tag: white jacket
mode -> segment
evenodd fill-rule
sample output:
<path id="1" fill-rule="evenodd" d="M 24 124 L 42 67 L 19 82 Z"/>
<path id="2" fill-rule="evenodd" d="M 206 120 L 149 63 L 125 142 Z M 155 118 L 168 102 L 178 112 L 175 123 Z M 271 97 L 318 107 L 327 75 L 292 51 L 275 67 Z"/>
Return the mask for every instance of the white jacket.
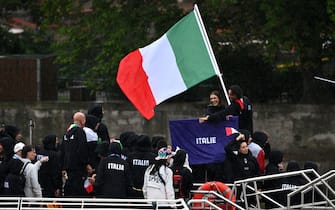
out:
<path id="1" fill-rule="evenodd" d="M 159 169 L 159 172 L 162 178 L 165 182 L 165 186 L 157 174 L 151 175 L 150 174 L 151 170 L 153 169 L 154 165 L 150 165 L 146 170 L 144 176 L 143 192 L 145 200 L 146 199 L 162 199 L 173 200 L 175 199 L 175 195 L 173 185 L 173 173 L 171 169 L 165 166 L 161 166 Z"/>
<path id="2" fill-rule="evenodd" d="M 24 174 L 26 180 L 25 184 L 24 191 L 26 197 L 42 197 L 42 192 L 41 187 L 38 181 L 38 170 L 40 169 L 41 163 L 42 162 L 38 161 L 34 164 L 33 165 L 29 159 L 22 158 L 24 159 L 20 159 L 24 162 L 25 165 L 26 163 L 28 164 L 25 169 L 23 174 Z"/>

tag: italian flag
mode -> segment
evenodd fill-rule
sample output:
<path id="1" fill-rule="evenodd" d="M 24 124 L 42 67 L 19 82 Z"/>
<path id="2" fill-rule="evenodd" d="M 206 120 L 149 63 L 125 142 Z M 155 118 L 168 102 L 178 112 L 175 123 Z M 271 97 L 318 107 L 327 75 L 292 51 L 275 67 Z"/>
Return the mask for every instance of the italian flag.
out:
<path id="1" fill-rule="evenodd" d="M 124 93 L 142 115 L 147 119 L 151 119 L 154 115 L 154 107 L 167 99 L 183 92 L 202 81 L 207 79 L 217 74 L 218 70 L 216 62 L 213 62 L 213 53 L 208 40 L 206 32 L 204 29 L 199 11 L 196 6 L 195 9 L 179 21 L 160 38 L 147 46 L 138 49 L 130 53 L 120 61 L 117 77 L 117 82 Z"/>
<path id="2" fill-rule="evenodd" d="M 234 128 L 230 127 L 226 127 L 225 129 L 226 133 L 226 136 L 229 136 L 235 134 L 240 132 L 238 131 Z"/>

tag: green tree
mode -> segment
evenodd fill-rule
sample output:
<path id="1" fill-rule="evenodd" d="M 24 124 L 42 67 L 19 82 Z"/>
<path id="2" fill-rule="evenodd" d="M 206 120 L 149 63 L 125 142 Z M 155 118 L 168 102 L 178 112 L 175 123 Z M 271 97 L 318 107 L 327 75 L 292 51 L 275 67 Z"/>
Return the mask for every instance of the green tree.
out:
<path id="1" fill-rule="evenodd" d="M 301 98 L 300 102 L 316 102 L 320 99 L 329 97 L 329 87 L 313 80 L 313 76 L 325 74 L 321 71 L 322 65 L 321 58 L 327 55 L 330 59 L 334 59 L 334 29 L 335 5 L 334 0 L 309 1 L 299 0 L 292 1 L 288 0 L 212 0 L 210 1 L 198 1 L 204 11 L 202 13 L 208 24 L 209 34 L 224 76 L 228 82 L 238 83 L 253 96 L 267 95 L 264 91 L 258 91 L 261 89 L 279 94 L 286 91 L 294 92 L 295 101 L 300 101 L 296 98 Z M 282 62 L 283 53 L 291 59 L 295 56 L 297 67 L 289 67 L 293 69 L 279 74 L 276 69 L 277 62 Z M 289 84 L 285 83 L 290 76 L 301 80 L 293 81 Z M 302 79 L 297 75 L 296 68 L 298 68 Z M 278 86 L 274 89 L 268 90 L 273 86 Z M 278 84 L 281 80 L 283 84 Z"/>
<path id="2" fill-rule="evenodd" d="M 285 50 L 289 52 L 294 50 L 296 55 L 297 55 L 298 67 L 302 73 L 303 81 L 302 102 L 316 102 L 323 97 L 329 96 L 321 88 L 322 86 L 314 81 L 313 77 L 322 73 L 321 69 L 322 65 L 321 59 L 325 52 L 325 44 L 330 41 L 333 42 L 334 28 L 334 20 L 332 20 L 329 11 L 334 11 L 334 0 L 310 0 L 312 1 L 296 0 L 292 1 L 288 0 L 276 0 L 268 1 L 264 0 L 262 4 L 262 9 L 266 15 L 266 23 L 264 26 L 263 32 L 269 42 L 267 49 L 270 56 L 275 59 L 279 51 Z"/>
<path id="3" fill-rule="evenodd" d="M 8 31 L 12 27 L 7 23 L 10 18 L 17 16 L 16 12 L 20 11 L 20 14 L 24 13 L 23 14 L 31 19 L 31 21 L 35 23 L 39 26 L 41 14 L 38 2 L 33 0 L 24 1 L 22 0 L 0 0 L 0 6 L 1 10 L 0 15 L 0 54 L 45 54 L 51 52 L 49 46 L 50 46 L 51 38 L 47 31 L 42 31 L 39 27 L 35 30 L 24 26 L 24 32 L 17 34 L 13 34 Z"/>
<path id="4" fill-rule="evenodd" d="M 57 34 L 53 47 L 57 55 L 57 61 L 61 66 L 61 74 L 66 78 L 71 79 L 78 79 L 84 82 L 92 90 L 105 90 L 114 92 L 118 89 L 115 80 L 119 62 L 127 53 L 139 47 L 144 46 L 160 36 L 175 22 L 180 18 L 182 14 L 180 9 L 178 9 L 176 3 L 166 0 L 162 1 L 142 0 L 131 0 L 127 1 L 117 0 L 110 1 L 106 0 L 78 1 L 68 0 L 50 0 L 43 1 L 42 8 L 44 14 L 44 18 L 43 22 L 45 26 L 56 25 L 55 33 Z"/>
<path id="5" fill-rule="evenodd" d="M 263 102 L 271 99 L 271 96 L 278 96 L 278 90 L 274 91 L 277 87 L 273 87 L 272 79 L 272 67 L 268 61 L 264 58 L 266 44 L 264 35 L 262 32 L 262 28 L 265 23 L 265 15 L 260 6 L 262 2 L 261 0 L 216 0 L 208 1 L 204 0 L 198 2 L 214 51 L 227 86 L 234 84 L 239 84 L 244 90 L 245 94 L 249 96 L 254 102 L 259 101 Z M 270 83 L 272 87 L 268 87 Z"/>

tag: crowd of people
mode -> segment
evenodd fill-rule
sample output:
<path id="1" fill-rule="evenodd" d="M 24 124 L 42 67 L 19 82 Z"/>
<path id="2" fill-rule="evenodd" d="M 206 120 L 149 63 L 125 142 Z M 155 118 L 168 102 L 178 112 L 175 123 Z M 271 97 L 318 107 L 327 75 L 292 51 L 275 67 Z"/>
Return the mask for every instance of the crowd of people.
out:
<path id="1" fill-rule="evenodd" d="M 229 120 L 229 116 L 239 116 L 239 128 L 234 137 L 225 147 L 226 159 L 222 162 L 198 165 L 189 165 L 187 151 L 178 148 L 174 151 L 163 136 L 153 136 L 143 135 L 128 131 L 121 134 L 118 139 L 110 138 L 107 126 L 102 122 L 103 112 L 101 105 L 96 105 L 90 108 L 87 113 L 77 112 L 73 114 L 73 121 L 60 140 L 56 135 L 51 134 L 45 137 L 40 146 L 25 145 L 20 131 L 17 127 L 8 125 L 1 128 L 0 133 L 0 196 L 55 197 L 77 197 L 171 199 L 179 198 L 190 199 L 194 182 L 203 183 L 207 181 L 220 181 L 226 183 L 232 183 L 237 180 L 263 175 L 283 172 L 283 153 L 279 151 L 272 151 L 269 142 L 269 135 L 265 132 L 257 131 L 253 132 L 252 117 L 252 107 L 248 98 L 243 96 L 241 88 L 237 85 L 229 87 L 230 106 L 224 107 L 219 91 L 213 91 L 210 95 L 210 103 L 204 117 L 199 117 L 199 123 L 214 123 L 219 120 Z M 271 189 L 296 185 L 302 185 L 301 180 L 290 179 L 264 183 L 264 189 Z M 296 163 L 292 163 L 287 167 L 287 171 L 300 170 Z M 316 164 L 309 162 L 306 167 L 317 169 Z"/>
<path id="2" fill-rule="evenodd" d="M 2 127 L 0 133 L 0 196 L 52 197 L 87 197 L 110 198 L 150 198 L 173 199 L 177 197 L 188 198 L 192 184 L 192 171 L 187 159 L 187 153 L 180 149 L 173 152 L 171 147 L 163 136 L 155 136 L 151 138 L 146 135 L 140 135 L 133 132 L 123 132 L 118 139 L 110 138 L 107 126 L 102 122 L 103 112 L 101 105 L 94 105 L 87 113 L 79 112 L 74 113 L 72 122 L 61 139 L 52 134 L 46 136 L 43 140 L 41 145 L 26 145 L 19 129 L 15 126 L 7 125 Z"/>

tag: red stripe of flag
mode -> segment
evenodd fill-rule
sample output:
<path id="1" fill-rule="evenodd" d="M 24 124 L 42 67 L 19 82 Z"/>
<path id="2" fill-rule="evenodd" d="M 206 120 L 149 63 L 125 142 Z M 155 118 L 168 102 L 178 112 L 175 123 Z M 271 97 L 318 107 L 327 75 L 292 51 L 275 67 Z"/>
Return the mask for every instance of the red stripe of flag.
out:
<path id="1" fill-rule="evenodd" d="M 135 50 L 122 59 L 120 63 L 117 75 L 117 82 L 124 93 L 142 115 L 147 119 L 151 119 L 154 115 L 154 109 L 156 105 L 156 101 L 155 100 L 148 82 L 148 77 L 145 72 L 142 65 L 142 56 L 139 50 Z"/>

